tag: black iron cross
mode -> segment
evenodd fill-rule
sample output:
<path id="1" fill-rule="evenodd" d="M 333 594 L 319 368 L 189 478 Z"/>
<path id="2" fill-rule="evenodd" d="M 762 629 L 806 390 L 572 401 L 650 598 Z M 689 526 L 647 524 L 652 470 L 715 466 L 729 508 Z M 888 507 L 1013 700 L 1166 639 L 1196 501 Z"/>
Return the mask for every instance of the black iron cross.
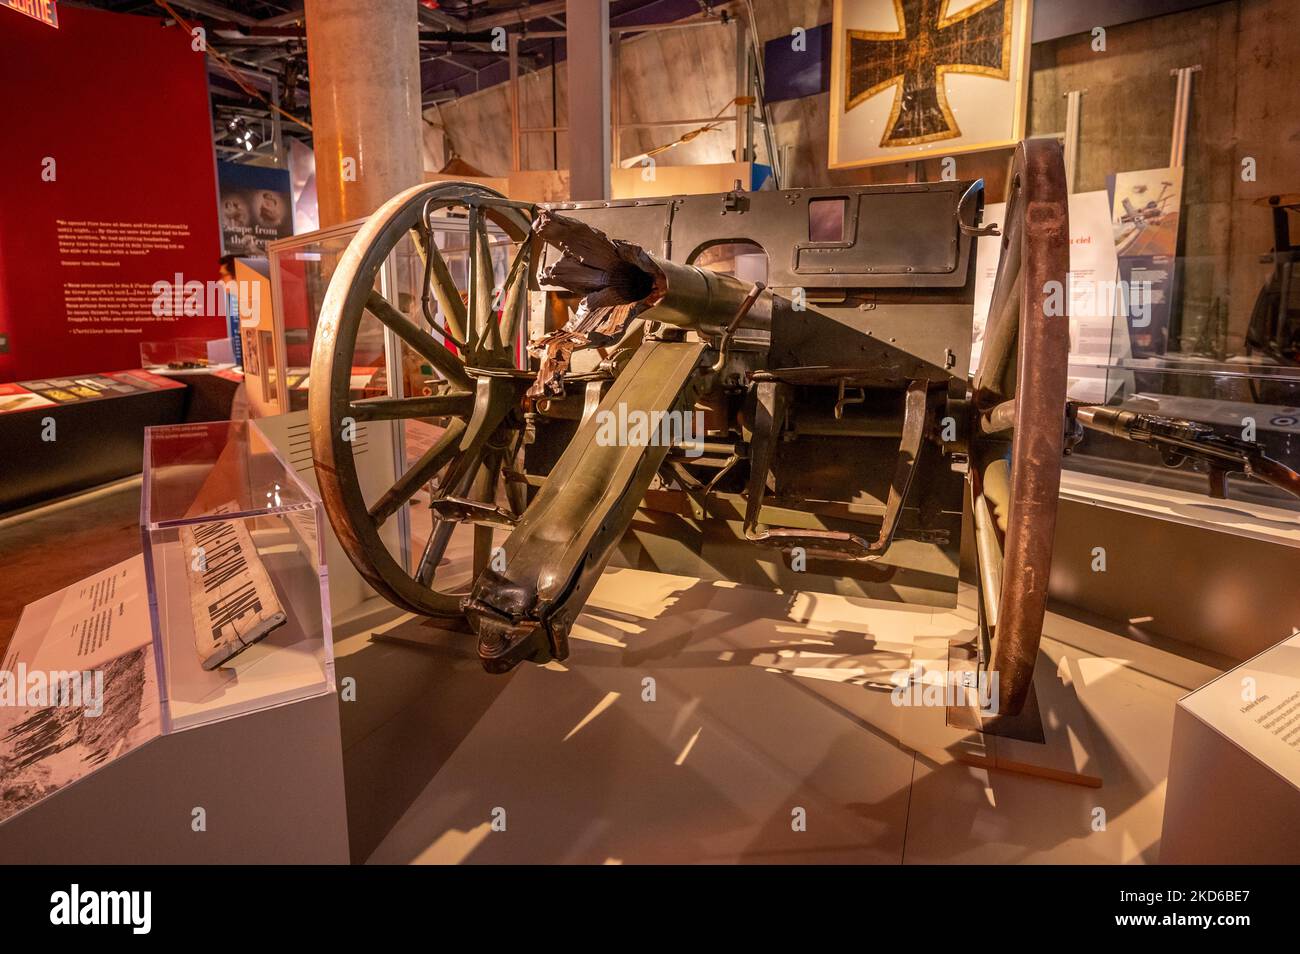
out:
<path id="1" fill-rule="evenodd" d="M 1008 79 L 1012 0 L 985 0 L 948 16 L 949 0 L 893 0 L 901 32 L 891 33 L 847 31 L 846 111 L 891 86 L 895 88 L 890 116 L 881 146 L 901 146 L 958 137 L 961 133 L 947 102 L 943 74 L 958 71 Z"/>

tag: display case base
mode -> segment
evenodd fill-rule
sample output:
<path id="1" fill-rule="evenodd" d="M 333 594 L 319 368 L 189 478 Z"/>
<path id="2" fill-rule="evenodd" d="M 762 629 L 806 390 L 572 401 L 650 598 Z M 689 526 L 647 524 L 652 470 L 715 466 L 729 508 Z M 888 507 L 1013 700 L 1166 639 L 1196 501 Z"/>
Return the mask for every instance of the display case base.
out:
<path id="1" fill-rule="evenodd" d="M 1160 860 L 1164 864 L 1300 864 L 1300 762 L 1297 758 L 1297 714 L 1300 710 L 1300 628 L 1291 637 L 1180 699 L 1176 707 L 1165 805 Z"/>
<path id="2" fill-rule="evenodd" d="M 330 693 L 161 736 L 116 759 L 94 773 L 58 791 L 0 825 L 0 864 L 155 864 L 346 863 L 349 859 L 337 695 Z"/>

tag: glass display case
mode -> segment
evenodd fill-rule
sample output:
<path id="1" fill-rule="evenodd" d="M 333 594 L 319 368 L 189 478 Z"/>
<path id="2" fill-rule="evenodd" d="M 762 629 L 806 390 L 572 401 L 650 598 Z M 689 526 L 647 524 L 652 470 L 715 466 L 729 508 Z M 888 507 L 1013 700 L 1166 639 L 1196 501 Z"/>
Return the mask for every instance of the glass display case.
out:
<path id="1" fill-rule="evenodd" d="M 1104 188 L 1069 195 L 1070 271 L 1066 289 L 1048 289 L 1050 314 L 1067 314 L 1070 326 L 1069 397 L 1075 401 L 1194 422 L 1224 437 L 1257 444 L 1266 455 L 1300 472 L 1300 289 L 1290 276 L 1296 252 L 1289 235 L 1300 204 L 1300 196 L 1265 196 L 1235 212 L 1259 239 L 1251 255 L 1233 254 L 1222 236 L 1191 226 L 1204 212 L 1204 186 L 1197 168 L 1170 167 L 1109 174 Z M 1065 462 L 1066 471 L 1167 489 L 1207 494 L 1210 475 L 1205 462 L 1177 457 L 1164 458 L 1149 445 L 1088 430 Z M 1001 238 L 980 238 L 972 368 L 978 360 L 983 325 Z M 1228 499 L 1300 512 L 1300 498 L 1267 484 L 1238 475 L 1228 477 Z M 995 202 L 986 206 L 984 222 L 999 225 L 1004 206 Z"/>
<path id="2" fill-rule="evenodd" d="M 1092 393 L 1070 395 L 1139 412 L 1197 422 L 1223 436 L 1260 444 L 1265 454 L 1295 470 L 1300 470 L 1300 288 L 1289 278 L 1294 251 L 1289 239 L 1289 220 L 1300 206 L 1300 197 L 1271 197 L 1280 203 L 1253 203 L 1270 207 L 1274 220 L 1273 248 L 1248 263 L 1235 264 L 1234 284 L 1213 277 L 1230 269 L 1224 256 L 1129 255 L 1155 226 L 1134 227 L 1123 201 L 1123 176 L 1118 176 L 1112 225 L 1118 254 L 1118 276 L 1110 301 L 1108 334 L 1095 334 L 1102 347 L 1071 350 L 1071 382 L 1093 381 Z M 1204 463 L 1184 459 L 1165 462 L 1150 447 L 1089 431 L 1066 463 L 1068 469 L 1173 489 L 1206 492 L 1208 476 Z M 1299 498 L 1254 479 L 1230 477 L 1228 498 L 1300 511 Z M 1174 231 L 1166 251 L 1181 249 Z"/>
<path id="3" fill-rule="evenodd" d="M 269 246 L 273 308 L 272 353 L 264 353 L 268 377 L 284 377 L 284 395 L 277 394 L 278 412 L 298 411 L 307 407 L 311 352 L 316 327 L 333 272 L 349 243 L 365 222 L 361 220 L 277 241 Z M 367 316 L 359 333 L 353 363 L 353 398 L 432 394 L 440 380 L 431 367 L 372 316 Z M 423 265 L 410 237 L 404 239 L 379 271 L 374 288 L 418 326 L 425 327 L 421 303 Z M 434 237 L 457 287 L 466 287 L 469 264 L 468 221 L 463 217 L 447 215 L 438 218 Z M 509 265 L 510 241 L 504 233 L 493 226 L 489 231 L 496 284 L 503 282 Z M 401 367 L 399 379 L 390 387 L 388 367 Z M 432 333 L 443 340 L 436 327 Z"/>
<path id="4" fill-rule="evenodd" d="M 327 569 L 321 537 L 323 513 L 319 499 L 256 428 L 244 421 L 154 427 L 146 429 L 141 523 L 164 731 L 182 729 L 333 691 L 334 679 Z"/>
<path id="5" fill-rule="evenodd" d="M 274 388 L 275 400 L 265 406 L 264 414 L 291 414 L 307 409 L 312 345 L 331 277 L 349 244 L 365 222 L 361 220 L 277 241 L 268 246 L 272 308 L 269 321 L 263 318 L 261 329 L 269 332 L 270 344 L 263 347 L 263 381 L 284 381 L 284 388 Z M 444 385 L 432 366 L 375 317 L 366 312 L 358 332 L 351 377 L 351 398 L 429 396 Z M 442 422 L 434 420 L 358 422 L 358 453 L 364 456 L 363 491 L 372 502 L 425 453 L 442 433 Z M 443 337 L 436 299 L 428 303 L 436 324 L 426 322 L 421 290 L 425 267 L 410 236 L 402 238 L 378 272 L 374 289 L 410 321 L 455 351 L 455 344 Z M 423 490 L 397 513 L 381 535 L 391 555 L 404 567 L 424 550 L 433 529 Z M 457 288 L 468 288 L 469 258 L 469 225 L 467 217 L 450 210 L 432 217 L 432 234 Z M 495 225 L 489 223 L 488 234 L 496 288 L 504 283 L 514 249 L 509 237 Z M 286 420 L 286 446 L 307 447 L 306 416 Z M 521 326 L 514 350 L 522 362 L 526 329 Z M 303 471 L 302 478 L 311 482 L 315 476 Z"/>
<path id="6" fill-rule="evenodd" d="M 206 338 L 178 338 L 164 341 L 141 342 L 140 347 L 141 367 L 147 370 L 162 371 L 191 370 L 207 368 L 211 363 L 209 349 L 210 340 Z"/>
<path id="7" fill-rule="evenodd" d="M 1223 361 L 1196 355 L 1167 355 L 1158 357 L 1119 358 L 1113 364 L 1093 366 L 1115 386 L 1108 404 L 1132 411 L 1192 421 L 1212 428 L 1217 434 L 1261 444 L 1265 454 L 1295 470 L 1300 470 L 1300 374 L 1288 369 L 1249 361 Z M 1206 492 L 1209 476 L 1204 463 L 1184 459 L 1166 464 L 1156 452 L 1141 444 L 1089 431 L 1065 462 L 1066 469 L 1173 489 Z M 1300 498 L 1242 475 L 1229 476 L 1229 498 L 1300 511 Z"/>

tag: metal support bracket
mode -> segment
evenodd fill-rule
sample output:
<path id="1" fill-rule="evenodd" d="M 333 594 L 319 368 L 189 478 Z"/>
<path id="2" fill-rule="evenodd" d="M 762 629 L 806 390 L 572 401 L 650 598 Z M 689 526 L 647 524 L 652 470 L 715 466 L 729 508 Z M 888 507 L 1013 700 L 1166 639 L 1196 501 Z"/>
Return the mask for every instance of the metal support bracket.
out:
<path id="1" fill-rule="evenodd" d="M 765 454 L 761 467 L 759 458 L 760 422 L 764 421 L 765 403 L 760 389 L 758 418 L 751 453 L 750 495 L 746 507 L 745 535 L 751 541 L 788 550 L 801 546 L 807 554 L 831 559 L 876 560 L 887 552 L 899 525 L 904 503 L 912 483 L 931 414 L 930 384 L 924 380 L 911 380 L 908 385 L 899 454 L 887 498 L 882 524 L 873 542 L 854 532 L 789 528 L 756 529 L 771 453 Z M 761 435 L 765 444 L 776 445 L 769 431 Z M 760 388 L 777 386 L 773 384 L 760 384 Z"/>

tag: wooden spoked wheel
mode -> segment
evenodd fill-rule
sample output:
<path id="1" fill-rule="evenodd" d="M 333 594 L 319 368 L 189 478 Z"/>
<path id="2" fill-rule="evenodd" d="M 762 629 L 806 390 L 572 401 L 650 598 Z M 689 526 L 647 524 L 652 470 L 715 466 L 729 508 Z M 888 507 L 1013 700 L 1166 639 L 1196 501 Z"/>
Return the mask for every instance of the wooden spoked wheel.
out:
<path id="1" fill-rule="evenodd" d="M 523 434 L 522 398 L 531 377 L 515 368 L 515 344 L 526 307 L 532 210 L 483 187 L 466 183 L 435 183 L 412 188 L 391 199 L 370 218 L 349 245 L 330 281 L 313 345 L 309 399 L 312 451 L 323 504 L 339 542 L 358 572 L 380 593 L 396 604 L 424 616 L 460 616 L 463 594 L 438 579 L 438 569 L 458 524 L 473 524 L 473 578 L 490 560 L 493 526 L 512 526 L 527 505 L 526 488 L 514 472 Z M 367 313 L 379 321 L 440 375 L 443 384 L 431 395 L 354 399 L 351 390 L 352 363 L 363 318 Z M 437 418 L 446 425 L 433 443 L 381 496 L 369 503 L 363 499 L 353 449 L 357 423 Z M 425 486 L 430 485 L 432 526 L 426 543 L 408 570 L 390 553 L 379 530 Z M 423 292 L 411 318 L 376 290 L 376 281 L 386 260 L 409 235 L 423 264 Z M 436 243 L 431 217 L 452 208 L 468 212 L 469 262 L 467 288 L 458 288 Z M 489 222 L 518 246 L 504 283 L 496 288 L 491 258 Z M 456 353 L 431 333 L 435 332 L 456 346 Z"/>
<path id="2" fill-rule="evenodd" d="M 988 668 L 998 676 L 998 715 L 1019 715 L 1029 694 L 1046 608 L 1064 439 L 1069 337 L 1068 315 L 1047 304 L 1064 298 L 1068 268 L 1068 208 L 1061 146 L 1053 140 L 1027 140 L 1016 148 L 999 262 L 979 364 L 973 379 L 976 417 L 972 426 L 968 482 L 974 524 L 980 587 L 981 631 Z"/>

